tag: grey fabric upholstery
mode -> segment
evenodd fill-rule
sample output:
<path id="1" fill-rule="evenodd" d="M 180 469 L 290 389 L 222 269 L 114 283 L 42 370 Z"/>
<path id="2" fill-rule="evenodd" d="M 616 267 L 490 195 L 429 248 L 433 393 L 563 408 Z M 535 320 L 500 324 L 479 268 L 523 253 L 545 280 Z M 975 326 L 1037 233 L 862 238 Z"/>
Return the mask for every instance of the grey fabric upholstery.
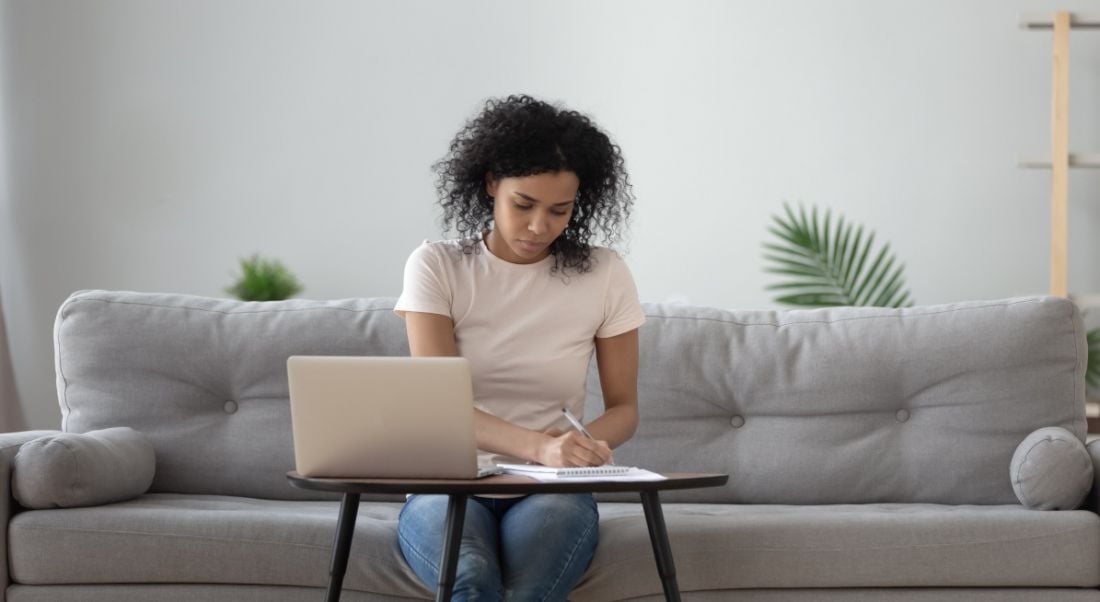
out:
<path id="1" fill-rule="evenodd" d="M 281 501 L 229 496 L 163 493 L 146 495 L 131 501 L 95 507 L 71 508 L 65 511 L 28 511 L 13 517 L 10 526 L 12 580 L 21 583 L 150 583 L 180 581 L 203 583 L 256 583 L 321 587 L 328 582 L 328 568 L 339 510 L 339 502 Z M 345 584 L 350 589 L 395 595 L 426 597 L 429 593 L 406 566 L 396 542 L 397 515 L 400 503 L 376 503 L 361 506 Z M 71 549 L 97 549 L 104 554 L 81 556 L 62 563 L 49 561 Z M 185 580 L 177 571 L 180 565 L 189 566 Z"/>
<path id="2" fill-rule="evenodd" d="M 1089 442 L 1085 447 L 1093 463 L 1093 482 L 1092 487 L 1082 507 L 1093 512 L 1100 513 L 1100 439 Z"/>
<path id="3" fill-rule="evenodd" d="M 787 505 L 663 504 L 681 588 L 688 590 L 759 588 L 883 587 L 1094 586 L 1100 583 L 1100 519 L 1091 512 L 1035 512 L 1016 505 L 990 506 L 917 504 Z M 660 593 L 660 585 L 647 544 L 646 526 L 637 504 L 601 504 L 601 539 L 595 560 L 576 591 L 590 593 L 597 599 L 608 600 Z"/>
<path id="4" fill-rule="evenodd" d="M 10 486 L 12 461 L 22 444 L 35 439 L 58 431 L 37 430 L 12 433 L 6 433 L 0 434 L 0 542 L 4 542 L 0 547 L 0 576 L 5 584 L 10 583 L 9 566 L 9 547 L 6 543 L 8 534 L 8 520 L 19 508 L 12 496 Z M 0 602 L 4 602 L 4 596 L 0 594 Z"/>
<path id="5" fill-rule="evenodd" d="M 1042 296 L 895 309 L 863 308 L 775 311 L 735 311 L 668 304 L 643 304 L 649 319 L 640 332 L 639 429 L 633 440 L 616 450 L 616 461 L 658 470 L 729 473 L 728 487 L 662 493 L 684 599 L 1100 600 L 1100 522 L 1095 485 L 1082 510 L 1034 511 L 1019 505 L 1009 474 L 1014 450 L 1027 435 L 1042 427 L 1060 427 L 1084 442 L 1084 333 L 1077 308 L 1066 299 Z M 95 507 L 5 513 L 13 599 L 285 600 L 314 598 L 326 582 L 338 496 L 293 489 L 284 476 L 293 466 L 285 362 L 294 354 L 407 355 L 403 322 L 392 313 L 393 298 L 251 303 L 186 295 L 80 290 L 62 304 L 55 323 L 55 360 L 64 431 L 76 433 L 125 425 L 147 434 L 156 451 L 156 473 L 149 493 L 130 501 Z M 601 543 L 595 560 L 575 592 L 576 600 L 653 599 L 660 591 L 644 523 L 633 495 L 601 496 Z M 401 495 L 362 504 L 345 587 L 347 600 L 427 596 L 400 557 L 393 534 Z M 589 416 L 603 410 L 595 362 L 589 373 Z M 1089 445 L 1092 462 L 1100 461 L 1100 445 Z"/>
<path id="6" fill-rule="evenodd" d="M 1061 425 L 1084 441 L 1084 333 L 1077 308 L 1065 298 L 1031 297 L 901 309 L 867 308 L 739 312 L 676 305 L 644 304 L 649 319 L 641 331 L 639 397 L 642 419 L 637 436 L 615 452 L 618 461 L 659 470 L 725 472 L 731 475 L 728 487 L 677 492 L 672 497 L 685 501 L 799 504 L 889 502 L 1004 504 L 1018 501 L 1004 472 L 1018 443 L 1036 428 Z M 335 499 L 329 495 L 288 488 L 282 475 L 293 466 L 285 361 L 292 354 L 408 355 L 402 321 L 392 313 L 393 299 L 301 300 L 261 303 L 165 294 L 87 291 L 75 293 L 60 307 L 56 324 L 58 392 L 66 431 L 78 432 L 126 424 L 149 435 L 157 451 L 157 471 L 151 491 L 208 493 L 282 499 Z M 589 415 L 596 415 L 602 404 L 597 371 L 590 370 Z M 204 445 L 194 446 L 194 432 L 202 432 Z"/>
<path id="7" fill-rule="evenodd" d="M 917 586 L 1013 586 L 1092 587 L 1100 583 L 1100 519 L 1090 511 L 1034 512 L 1018 506 L 957 506 L 918 504 L 876 504 L 801 506 L 706 504 L 666 504 L 664 509 L 682 588 L 693 591 L 710 589 Z M 178 565 L 188 565 L 187 582 L 324 586 L 338 508 L 335 502 L 295 502 L 213 496 L 152 494 L 128 502 L 64 511 L 28 511 L 15 516 L 10 526 L 12 576 L 18 584 L 143 583 L 179 581 Z M 576 595 L 604 601 L 661 592 L 641 507 L 634 503 L 601 503 L 600 543 L 591 566 L 575 591 Z M 361 508 L 344 586 L 352 590 L 407 597 L 429 596 L 403 562 L 395 537 L 399 503 L 372 503 Z M 64 563 L 49 561 L 61 557 L 72 559 Z"/>
<path id="8" fill-rule="evenodd" d="M 682 599 L 689 602 L 1050 602 L 1095 602 L 1100 599 L 1100 591 L 1070 588 L 870 588 L 862 589 L 834 588 L 832 589 L 730 590 L 683 593 Z M 115 602 L 124 601 L 147 602 L 315 602 L 323 598 L 323 590 L 313 588 L 266 586 L 173 584 L 169 587 L 157 585 L 28 586 L 12 585 L 8 591 L 8 602 Z M 349 590 L 342 593 L 341 602 L 394 602 L 410 600 Z M 630 602 L 663 602 L 666 598 L 662 595 L 631 598 Z M 592 598 L 577 596 L 576 602 L 589 602 Z"/>
<path id="9" fill-rule="evenodd" d="M 324 597 L 324 590 L 316 588 L 281 586 L 247 585 L 173 584 L 169 587 L 162 585 L 127 584 L 123 585 L 90 585 L 30 586 L 12 585 L 8 591 L 8 602 L 118 602 L 123 601 L 146 602 L 316 602 Z M 386 596 L 348 590 L 341 593 L 341 602 L 408 602 L 410 598 Z"/>
<path id="10" fill-rule="evenodd" d="M 266 500 L 254 498 L 184 494 L 151 494 L 125 502 L 95 507 L 21 512 L 10 521 L 12 580 L 22 584 L 160 583 L 175 582 L 285 585 L 323 587 L 327 581 L 339 502 Z M 361 505 L 345 585 L 349 589 L 409 597 L 425 597 L 429 594 L 404 562 L 396 541 L 396 518 L 402 504 L 381 502 Z M 72 559 L 64 563 L 50 561 L 62 556 Z M 189 567 L 185 576 L 178 574 L 180 565 Z"/>
<path id="11" fill-rule="evenodd" d="M 1017 497 L 1025 507 L 1042 510 L 1061 510 L 1078 508 L 1091 490 L 1094 469 L 1091 458 L 1083 443 L 1071 433 L 1059 427 L 1044 427 L 1033 432 L 1020 443 L 1013 456 L 1010 468 L 1010 479 Z"/>
<path id="12" fill-rule="evenodd" d="M 291 355 L 409 355 L 403 322 L 391 312 L 395 299 L 295 300 L 276 302 L 247 302 L 173 294 L 77 291 L 60 306 L 55 325 L 55 358 L 58 396 L 62 413 L 62 431 L 81 432 L 125 424 L 149 436 L 157 453 L 156 475 L 149 491 L 235 495 L 275 499 L 338 499 L 338 495 L 288 487 L 284 473 L 294 467 L 285 360 Z"/>
<path id="13" fill-rule="evenodd" d="M 131 499 L 147 491 L 154 475 L 155 455 L 152 446 L 144 435 L 128 427 L 115 427 L 82 434 L 72 433 L 59 433 L 43 436 L 23 444 L 14 458 L 11 482 L 14 497 L 24 507 L 38 509 L 95 505 Z"/>
<path id="14" fill-rule="evenodd" d="M 908 502 L 956 504 L 1017 504 L 1007 473 L 1015 448 L 1033 429 L 1061 425 L 1084 442 L 1084 332 L 1077 308 L 1065 298 L 1033 297 L 897 309 L 851 308 L 775 311 L 735 311 L 674 305 L 646 305 L 647 322 L 640 331 L 639 399 L 641 419 L 636 436 L 615 451 L 616 462 L 666 471 L 729 473 L 728 486 L 669 493 L 669 500 L 766 504 L 814 504 Z M 596 370 L 589 370 L 587 414 L 594 415 L 603 407 Z M 628 499 L 620 494 L 599 499 Z"/>

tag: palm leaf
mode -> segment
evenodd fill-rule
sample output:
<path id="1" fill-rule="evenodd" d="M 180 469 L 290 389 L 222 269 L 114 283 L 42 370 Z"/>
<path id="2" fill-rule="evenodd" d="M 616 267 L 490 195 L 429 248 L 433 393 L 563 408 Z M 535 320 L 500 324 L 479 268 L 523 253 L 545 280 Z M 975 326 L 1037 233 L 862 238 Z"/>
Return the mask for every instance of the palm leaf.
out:
<path id="1" fill-rule="evenodd" d="M 888 244 L 875 250 L 873 233 L 864 234 L 864 227 L 847 221 L 839 214 L 834 222 L 829 209 L 820 220 L 817 206 L 808 212 L 803 205 L 796 212 L 785 202 L 782 215 L 773 216 L 774 223 L 767 229 L 778 240 L 764 243 L 766 272 L 788 277 L 785 281 L 765 287 L 780 294 L 774 300 L 780 303 L 803 306 L 857 306 L 908 307 L 914 305 L 904 284 L 904 268 L 891 253 Z M 1096 342 L 1100 346 L 1100 332 Z"/>

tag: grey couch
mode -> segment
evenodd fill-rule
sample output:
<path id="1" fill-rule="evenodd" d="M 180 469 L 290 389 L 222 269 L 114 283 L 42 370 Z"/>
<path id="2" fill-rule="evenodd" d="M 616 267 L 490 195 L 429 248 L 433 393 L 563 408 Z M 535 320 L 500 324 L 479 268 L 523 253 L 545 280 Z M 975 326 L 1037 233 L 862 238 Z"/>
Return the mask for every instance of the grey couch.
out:
<path id="1" fill-rule="evenodd" d="M 1022 507 L 1009 480 L 1009 465 L 1018 444 L 1038 427 L 1061 426 L 1084 442 L 1084 338 L 1078 311 L 1064 298 L 1028 297 L 893 310 L 865 308 L 780 311 L 733 311 L 668 304 L 645 304 L 648 320 L 641 330 L 639 395 L 642 420 L 635 438 L 616 452 L 616 461 L 657 470 L 729 473 L 728 486 L 663 494 L 664 512 L 685 600 L 1100 600 L 1100 527 L 1093 490 L 1082 509 L 1043 511 Z M 22 509 L 9 493 L 0 496 L 8 601 L 290 601 L 323 599 L 337 515 L 338 496 L 292 488 L 284 478 L 293 461 L 285 361 L 293 354 L 402 355 L 408 352 L 404 328 L 388 298 L 252 303 L 174 294 L 79 290 L 60 306 L 55 327 L 57 385 L 65 432 L 81 432 L 126 425 L 147 435 L 156 450 L 155 476 L 148 492 L 127 501 L 95 506 L 38 510 Z M 600 546 L 591 566 L 573 594 L 575 600 L 660 599 L 661 589 L 640 506 L 630 494 L 601 497 Z M 403 562 L 394 536 L 401 499 L 381 498 L 362 502 L 344 588 L 345 601 L 430 597 Z M 19 446 L 47 432 L 0 434 L 0 465 L 5 487 Z M 589 372 L 589 417 L 602 408 L 595 368 Z"/>

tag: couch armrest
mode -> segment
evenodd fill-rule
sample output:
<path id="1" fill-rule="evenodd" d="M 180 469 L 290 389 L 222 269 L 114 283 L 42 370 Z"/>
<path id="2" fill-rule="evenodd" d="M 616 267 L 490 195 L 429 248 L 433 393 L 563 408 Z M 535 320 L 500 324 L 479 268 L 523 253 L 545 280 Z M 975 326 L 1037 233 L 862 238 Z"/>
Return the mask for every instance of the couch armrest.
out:
<path id="1" fill-rule="evenodd" d="M 0 602 L 4 602 L 6 598 L 6 590 L 11 583 L 8 571 L 9 563 L 7 545 L 8 540 L 7 529 L 15 507 L 16 503 L 12 496 L 11 481 L 12 462 L 21 445 L 42 436 L 61 433 L 59 431 L 45 430 L 5 433 L 0 433 L 0 490 L 0 547 L 0 592 Z"/>
<path id="2" fill-rule="evenodd" d="M 1086 498 L 1082 508 L 1100 514 L 1100 438 L 1087 444 L 1086 448 L 1092 461 L 1094 470 L 1092 488 Z"/>

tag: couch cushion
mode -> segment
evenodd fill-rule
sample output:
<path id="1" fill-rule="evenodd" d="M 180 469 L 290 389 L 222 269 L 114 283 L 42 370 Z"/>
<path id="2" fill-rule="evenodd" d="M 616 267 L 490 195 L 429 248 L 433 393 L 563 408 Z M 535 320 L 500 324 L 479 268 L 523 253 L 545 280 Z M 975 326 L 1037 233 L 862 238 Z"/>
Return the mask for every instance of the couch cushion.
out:
<path id="1" fill-rule="evenodd" d="M 639 402 L 641 420 L 635 437 L 614 451 L 617 462 L 661 471 L 729 473 L 725 487 L 669 492 L 664 498 L 670 501 L 725 502 L 753 504 L 819 504 L 904 502 L 955 504 L 1017 504 L 1007 469 L 1017 445 L 1036 428 L 1059 425 L 1085 441 L 1084 391 L 1085 337 L 1079 312 L 1073 302 L 1059 297 L 1026 297 L 895 309 L 860 307 L 775 311 L 737 311 L 674 305 L 646 305 L 647 321 L 640 331 Z M 602 412 L 602 396 L 596 370 L 589 371 L 587 416 Z M 600 500 L 627 499 L 623 496 L 600 496 Z"/>
<path id="2" fill-rule="evenodd" d="M 1100 591 L 1093 589 L 1070 588 L 821 588 L 817 589 L 765 589 L 719 590 L 686 593 L 683 599 L 692 602 L 1037 602 L 1100 602 Z M 25 586 L 16 584 L 8 587 L 6 602 L 109 602 L 130 601 L 153 602 L 316 602 L 324 597 L 323 591 L 315 588 L 284 586 L 186 584 L 54 586 L 37 585 Z M 341 602 L 409 602 L 409 598 L 385 596 L 344 589 L 340 598 Z M 666 602 L 663 594 L 631 599 L 631 602 Z M 579 595 L 570 598 L 577 602 L 611 602 L 607 599 Z"/>
<path id="3" fill-rule="evenodd" d="M 768 588 L 1073 586 L 1094 588 L 1100 581 L 1100 517 L 1088 511 L 1036 512 L 1017 505 L 991 506 L 951 506 L 924 504 L 827 505 L 823 506 L 663 504 L 680 588 L 685 591 L 734 588 Z M 600 503 L 600 543 L 594 560 L 576 592 L 586 599 L 619 599 L 661 593 L 642 511 L 637 504 Z"/>
<path id="4" fill-rule="evenodd" d="M 616 450 L 616 461 L 666 471 L 730 473 L 727 487 L 669 492 L 668 501 L 819 504 L 885 502 L 964 504 L 1016 504 L 1007 469 L 1018 442 L 1038 427 L 1062 426 L 1084 441 L 1084 332 L 1077 307 L 1067 299 L 1043 296 L 895 309 L 860 307 L 773 311 L 735 311 L 668 304 L 644 304 L 648 319 L 640 331 L 639 399 L 641 418 L 636 437 Z M 64 429 L 74 433 L 125 424 L 148 435 L 156 450 L 157 466 L 151 492 L 203 493 L 289 499 L 335 499 L 335 495 L 288 487 L 284 472 L 294 467 L 285 360 L 291 354 L 408 355 L 404 323 L 392 313 L 393 298 L 251 302 L 183 295 L 113 291 L 77 291 L 61 305 L 55 324 L 56 375 Z M 597 371 L 589 367 L 588 417 L 603 411 Z"/>
<path id="5" fill-rule="evenodd" d="M 242 583 L 326 587 L 339 506 L 338 502 L 312 501 L 282 501 L 206 495 L 148 494 L 133 500 L 103 506 L 55 510 L 30 510 L 15 515 L 9 525 L 9 558 L 13 582 L 26 584 L 183 582 L 190 583 Z M 363 502 L 360 507 L 344 585 L 351 589 L 412 597 L 429 595 L 406 565 L 396 540 L 397 518 L 401 503 Z"/>
<path id="6" fill-rule="evenodd" d="M 665 513 L 681 588 L 686 591 L 728 588 L 939 586 L 1045 586 L 1094 587 L 1100 583 L 1100 517 L 1086 511 L 1036 512 L 1017 506 L 959 506 L 888 504 L 823 506 L 819 507 L 665 504 Z M 12 579 L 21 584 L 177 582 L 278 584 L 321 587 L 325 586 L 338 506 L 331 502 L 293 502 L 224 497 L 148 494 L 138 499 L 102 507 L 22 512 L 9 524 Z M 613 599 L 661 593 L 644 519 L 638 504 L 601 504 L 600 543 L 592 565 L 577 588 L 577 599 Z M 395 539 L 399 503 L 362 503 L 345 581 L 345 588 L 399 596 L 428 596 L 405 564 Z"/>
<path id="7" fill-rule="evenodd" d="M 1022 441 L 1014 453 L 1010 467 L 1010 477 L 1013 488 L 1019 500 L 1025 507 L 1041 510 L 1061 510 L 1078 508 L 1085 499 L 1093 484 L 1094 470 L 1092 459 L 1084 444 L 1071 433 L 1060 427 L 1044 427 L 1033 432 Z"/>
<path id="8" fill-rule="evenodd" d="M 128 427 L 115 427 L 84 433 L 54 433 L 22 444 L 12 463 L 11 487 L 13 496 L 23 507 L 39 509 L 97 505 L 134 498 L 146 492 L 154 476 L 155 456 L 152 445 L 144 435 Z"/>
<path id="9" fill-rule="evenodd" d="M 251 302 L 177 294 L 116 291 L 77 291 L 61 305 L 55 323 L 55 359 L 58 396 L 63 417 L 62 431 L 80 432 L 125 424 L 147 435 L 156 449 L 156 471 L 150 492 L 197 493 L 284 499 L 339 499 L 337 494 L 292 488 L 284 475 L 294 467 L 286 360 L 291 355 L 409 355 L 403 321 L 392 313 L 394 299 L 292 300 L 269 302 Z"/>

